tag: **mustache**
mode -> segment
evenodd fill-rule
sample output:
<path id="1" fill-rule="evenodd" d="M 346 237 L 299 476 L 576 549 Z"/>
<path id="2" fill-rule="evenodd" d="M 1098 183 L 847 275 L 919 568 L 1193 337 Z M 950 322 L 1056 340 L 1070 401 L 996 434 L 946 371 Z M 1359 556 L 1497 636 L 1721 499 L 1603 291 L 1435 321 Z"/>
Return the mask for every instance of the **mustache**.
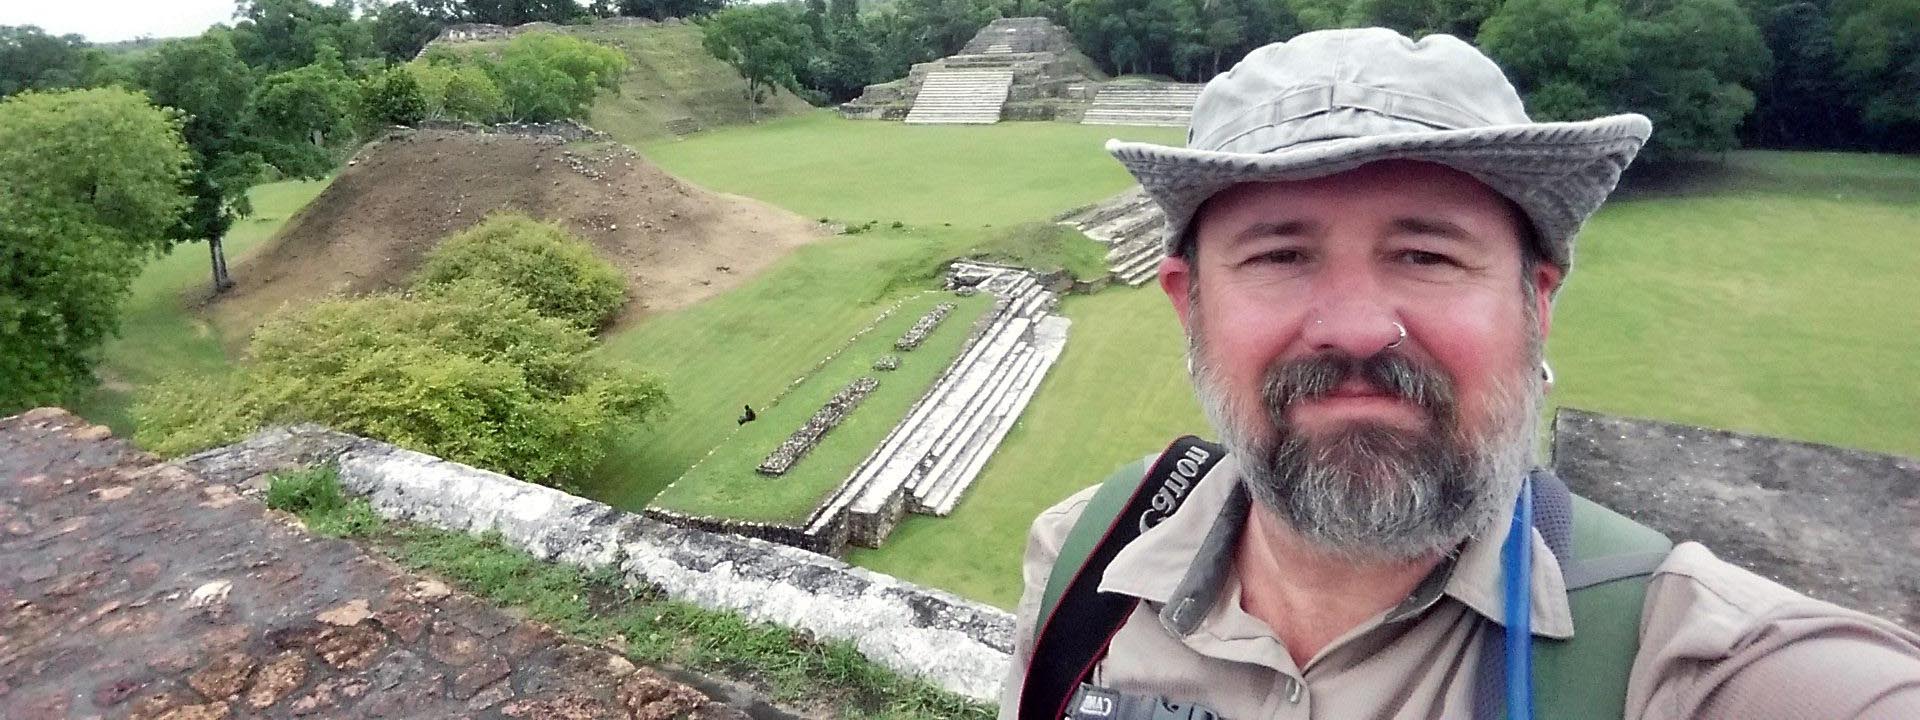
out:
<path id="1" fill-rule="evenodd" d="M 1357 378 L 1373 388 L 1422 408 L 1437 418 L 1450 418 L 1455 408 L 1455 394 L 1450 380 L 1438 370 L 1421 365 L 1404 354 L 1390 350 L 1385 350 L 1362 358 L 1342 352 L 1326 352 L 1275 364 L 1269 368 L 1262 385 L 1262 397 L 1278 422 L 1285 408 L 1295 403 L 1325 397 L 1347 381 Z"/>

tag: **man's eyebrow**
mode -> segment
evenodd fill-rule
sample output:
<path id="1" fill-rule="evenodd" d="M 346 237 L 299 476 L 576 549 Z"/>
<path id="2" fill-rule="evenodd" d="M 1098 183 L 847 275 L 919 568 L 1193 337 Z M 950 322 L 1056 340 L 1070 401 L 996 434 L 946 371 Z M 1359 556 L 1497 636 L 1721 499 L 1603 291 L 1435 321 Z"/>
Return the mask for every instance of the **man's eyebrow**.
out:
<path id="1" fill-rule="evenodd" d="M 1267 221 L 1255 223 L 1234 234 L 1232 241 L 1237 244 L 1261 238 L 1282 237 L 1292 237 L 1312 234 L 1315 228 L 1314 224 L 1305 220 L 1294 219 L 1279 221 Z"/>
<path id="2" fill-rule="evenodd" d="M 1462 242 L 1473 242 L 1477 240 L 1476 236 L 1459 225 L 1443 219 L 1421 217 L 1405 216 L 1393 220 L 1392 225 L 1395 233 L 1431 236 Z"/>

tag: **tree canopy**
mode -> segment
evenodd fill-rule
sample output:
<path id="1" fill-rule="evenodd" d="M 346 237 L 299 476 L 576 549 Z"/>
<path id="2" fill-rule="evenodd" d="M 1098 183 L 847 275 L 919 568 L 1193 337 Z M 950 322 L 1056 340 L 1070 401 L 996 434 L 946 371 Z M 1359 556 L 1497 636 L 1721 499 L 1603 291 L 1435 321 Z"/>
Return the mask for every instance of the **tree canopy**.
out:
<path id="1" fill-rule="evenodd" d="M 188 159 L 177 116 L 151 106 L 141 96 L 118 88 L 47 93 L 27 92 L 0 101 L 0 203 L 0 414 L 62 400 L 91 382 L 91 355 L 117 327 L 118 309 L 140 267 L 160 250 L 186 202 L 179 189 Z"/>

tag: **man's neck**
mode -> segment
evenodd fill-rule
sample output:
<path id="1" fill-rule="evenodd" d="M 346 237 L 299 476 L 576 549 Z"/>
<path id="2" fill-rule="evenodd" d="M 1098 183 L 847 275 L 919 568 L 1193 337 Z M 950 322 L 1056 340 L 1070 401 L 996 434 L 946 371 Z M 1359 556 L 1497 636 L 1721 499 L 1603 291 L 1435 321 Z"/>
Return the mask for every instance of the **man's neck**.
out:
<path id="1" fill-rule="evenodd" d="M 1330 643 L 1372 617 L 1402 602 L 1441 561 L 1439 554 L 1402 562 L 1366 563 L 1329 555 L 1316 549 L 1271 514 L 1256 506 L 1250 514 L 1235 555 L 1235 568 L 1241 581 L 1241 609 L 1267 624 L 1301 669 Z"/>

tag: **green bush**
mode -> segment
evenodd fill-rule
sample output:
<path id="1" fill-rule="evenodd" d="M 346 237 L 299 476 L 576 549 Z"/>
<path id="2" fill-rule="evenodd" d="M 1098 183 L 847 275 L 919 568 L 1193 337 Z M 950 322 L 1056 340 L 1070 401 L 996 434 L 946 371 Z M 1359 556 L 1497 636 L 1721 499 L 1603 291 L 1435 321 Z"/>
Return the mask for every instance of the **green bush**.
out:
<path id="1" fill-rule="evenodd" d="M 666 394 L 657 379 L 600 361 L 590 335 L 566 321 L 540 314 L 512 290 L 482 279 L 465 279 L 419 296 L 383 295 L 326 301 L 271 317 L 256 332 L 249 347 L 251 359 L 229 380 L 180 379 L 165 381 L 141 398 L 134 408 L 140 442 L 159 453 L 177 454 L 232 441 L 263 424 L 309 421 L 534 481 L 564 486 L 584 476 L 603 455 L 611 436 L 665 408 Z"/>
<path id="2" fill-rule="evenodd" d="M 505 48 L 499 61 L 488 65 L 488 71 L 505 96 L 509 119 L 521 121 L 541 122 L 584 117 L 599 89 L 617 90 L 617 83 L 627 64 L 626 56 L 617 50 L 573 37 L 547 32 L 518 34 Z"/>
<path id="3" fill-rule="evenodd" d="M 625 279 L 621 272 L 595 254 L 590 246 L 556 224 L 540 222 L 520 214 L 499 214 L 445 240 L 430 253 L 415 280 L 415 288 L 430 294 L 464 279 L 484 279 L 515 291 L 539 312 L 568 321 L 578 327 L 591 330 L 607 325 L 625 302 Z"/>
<path id="4" fill-rule="evenodd" d="M 404 69 L 418 84 L 425 106 L 425 116 L 437 119 L 450 119 L 482 123 L 494 122 L 504 117 L 506 105 L 505 97 L 498 86 L 482 67 L 471 65 L 462 65 L 456 56 L 441 55 L 436 63 L 432 58 L 407 64 Z"/>

